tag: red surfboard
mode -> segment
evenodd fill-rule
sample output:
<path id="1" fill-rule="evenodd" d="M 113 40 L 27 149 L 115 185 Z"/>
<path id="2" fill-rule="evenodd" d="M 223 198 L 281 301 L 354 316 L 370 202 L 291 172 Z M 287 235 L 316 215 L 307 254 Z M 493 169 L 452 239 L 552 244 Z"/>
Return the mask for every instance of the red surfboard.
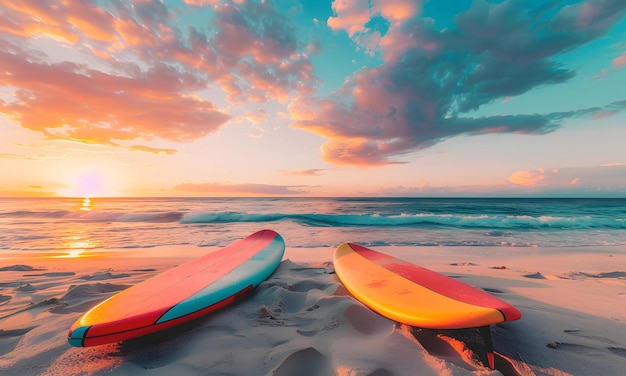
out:
<path id="1" fill-rule="evenodd" d="M 277 233 L 271 230 L 262 230 L 226 247 L 181 265 L 129 288 L 113 296 L 94 307 L 80 317 L 71 327 L 68 336 L 69 344 L 75 346 L 92 346 L 126 340 L 153 333 L 179 325 L 227 306 L 251 291 L 274 272 L 280 263 L 284 254 L 285 244 L 283 238 Z"/>

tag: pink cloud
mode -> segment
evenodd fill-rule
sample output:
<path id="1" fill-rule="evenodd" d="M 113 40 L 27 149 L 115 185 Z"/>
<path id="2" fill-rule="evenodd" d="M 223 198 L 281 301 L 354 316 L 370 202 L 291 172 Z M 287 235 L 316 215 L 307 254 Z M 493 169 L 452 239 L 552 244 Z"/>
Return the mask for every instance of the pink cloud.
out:
<path id="1" fill-rule="evenodd" d="M 200 7 L 207 5 L 215 5 L 219 4 L 221 0 L 184 0 L 185 4 L 193 6 Z"/>
<path id="2" fill-rule="evenodd" d="M 608 115 L 625 111 L 626 101 L 616 101 L 605 106 L 542 114 L 497 115 L 473 117 L 469 114 L 487 104 L 526 93 L 538 87 L 563 83 L 574 77 L 575 72 L 562 65 L 556 57 L 566 51 L 571 51 L 606 34 L 626 10 L 626 3 L 620 0 L 609 0 L 593 3 L 589 9 L 576 5 L 555 6 L 555 17 L 545 17 L 545 9 L 531 2 L 473 2 L 470 8 L 456 15 L 451 26 L 442 29 L 434 19 L 417 17 L 419 1 L 410 5 L 403 1 L 372 1 L 368 9 L 369 15 L 392 18 L 387 32 L 380 41 L 380 49 L 384 64 L 359 70 L 346 80 L 336 92 L 320 98 L 295 98 L 289 106 L 293 127 L 310 131 L 328 139 L 322 148 L 323 159 L 335 164 L 380 165 L 400 162 L 396 158 L 421 150 L 455 136 L 499 133 L 544 134 L 556 130 L 565 119 Z M 335 3 L 336 20 L 328 19 L 332 28 L 344 28 L 356 41 L 366 41 L 364 4 L 346 0 Z M 529 182 L 520 174 L 512 178 L 520 183 Z M 405 9 L 393 17 L 390 10 Z M 579 21 L 584 18 L 586 27 L 582 28 Z"/>
<path id="3" fill-rule="evenodd" d="M 334 30 L 345 30 L 351 38 L 359 31 L 362 30 L 364 26 L 370 19 L 370 11 L 367 1 L 353 0 L 335 0 L 332 5 L 332 8 L 335 15 L 328 18 L 327 25 Z"/>
<path id="4" fill-rule="evenodd" d="M 355 37 L 358 33 L 363 32 L 367 23 L 371 20 L 372 16 L 378 15 L 384 18 L 392 24 L 392 27 L 398 25 L 406 20 L 416 16 L 420 8 L 420 2 L 413 0 L 372 0 L 371 2 L 359 0 L 334 0 L 332 8 L 335 15 L 328 18 L 327 25 L 334 30 L 343 30 L 347 32 L 350 37 Z"/>
<path id="5" fill-rule="evenodd" d="M 583 197 L 610 194 L 621 198 L 626 192 L 626 183 L 623 178 L 626 171 L 626 165 L 619 164 L 611 166 L 599 166 L 588 168 L 576 168 L 540 169 L 516 172 L 512 174 L 509 180 L 496 184 L 457 186 L 440 186 L 425 184 L 418 186 L 381 187 L 373 193 L 387 196 L 478 196 L 505 197 L 515 195 L 546 197 L 552 196 L 563 197 Z"/>
<path id="6" fill-rule="evenodd" d="M 270 195 L 287 195 L 307 193 L 306 191 L 300 190 L 300 186 L 289 186 L 279 185 L 257 184 L 250 183 L 234 184 L 226 184 L 214 182 L 209 183 L 183 183 L 176 186 L 172 189 L 179 191 L 202 193 L 225 194 L 247 194 Z"/>
<path id="7" fill-rule="evenodd" d="M 372 0 L 372 11 L 375 13 L 380 13 L 381 16 L 386 19 L 394 25 L 414 17 L 419 13 L 421 6 L 421 1 L 411 0 Z"/>
<path id="8" fill-rule="evenodd" d="M 613 58 L 612 64 L 613 68 L 617 68 L 616 69 L 625 67 L 626 65 L 626 52 L 620 56 L 614 59 Z"/>

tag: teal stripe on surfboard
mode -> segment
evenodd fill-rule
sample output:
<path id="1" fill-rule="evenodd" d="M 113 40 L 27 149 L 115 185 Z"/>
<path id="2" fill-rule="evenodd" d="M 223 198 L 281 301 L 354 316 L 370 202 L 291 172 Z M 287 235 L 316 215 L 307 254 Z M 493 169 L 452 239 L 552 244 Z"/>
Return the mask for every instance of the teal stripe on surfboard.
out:
<path id="1" fill-rule="evenodd" d="M 284 253 L 284 241 L 278 233 L 275 238 L 261 251 L 253 257 L 224 276 L 214 283 L 208 286 L 197 293 L 174 306 L 158 319 L 157 323 L 165 322 L 197 311 L 206 307 L 206 301 L 220 301 L 233 295 L 251 285 L 255 287 L 270 276 L 280 263 Z M 258 267 L 262 264 L 262 268 Z"/>

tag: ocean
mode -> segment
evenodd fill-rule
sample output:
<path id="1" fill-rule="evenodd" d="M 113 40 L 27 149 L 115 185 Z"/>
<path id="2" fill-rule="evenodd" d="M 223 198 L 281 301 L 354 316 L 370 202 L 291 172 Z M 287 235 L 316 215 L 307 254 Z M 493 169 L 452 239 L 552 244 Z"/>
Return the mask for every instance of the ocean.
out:
<path id="1" fill-rule="evenodd" d="M 263 228 L 273 229 L 284 237 L 287 247 L 335 247 L 344 242 L 352 242 L 371 247 L 397 245 L 405 246 L 548 247 L 600 247 L 626 245 L 626 199 L 565 199 L 443 198 L 125 198 L 93 199 L 43 198 L 0 198 L 0 251 L 28 251 L 53 252 L 82 249 L 144 249 L 148 253 L 151 248 L 166 245 L 224 246 Z"/>

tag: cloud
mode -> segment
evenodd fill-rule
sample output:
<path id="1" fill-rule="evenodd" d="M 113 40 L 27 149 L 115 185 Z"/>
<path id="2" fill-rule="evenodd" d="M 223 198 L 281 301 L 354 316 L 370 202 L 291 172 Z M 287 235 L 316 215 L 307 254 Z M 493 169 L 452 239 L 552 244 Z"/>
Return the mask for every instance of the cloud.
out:
<path id="1" fill-rule="evenodd" d="M 384 64 L 376 67 L 362 69 L 346 80 L 337 91 L 325 97 L 299 97 L 289 104 L 293 127 L 310 131 L 329 139 L 322 149 L 324 160 L 335 164 L 378 165 L 401 162 L 396 157 L 424 149 L 454 136 L 499 133 L 545 134 L 559 128 L 564 120 L 575 117 L 617 113 L 625 109 L 621 101 L 600 107 L 555 113 L 472 117 L 469 113 L 495 101 L 520 95 L 542 86 L 562 84 L 575 76 L 575 72 L 559 63 L 557 57 L 604 35 L 626 13 L 626 3 L 620 0 L 590 1 L 570 5 L 549 3 L 540 6 L 536 3 L 514 0 L 493 3 L 477 0 L 469 9 L 456 16 L 453 25 L 439 30 L 435 19 L 417 16 L 418 10 L 404 13 L 406 17 L 389 17 L 389 28 L 380 41 L 380 49 Z M 349 0 L 335 3 L 337 17 L 329 19 L 329 28 L 345 30 L 359 43 L 359 33 L 372 18 L 371 12 L 378 3 L 374 2 L 366 22 L 365 10 L 354 2 Z M 381 7 L 376 16 L 382 17 L 386 14 Z"/>
<path id="2" fill-rule="evenodd" d="M 252 111 L 247 111 L 246 114 L 246 119 L 255 124 L 263 124 L 267 122 L 267 120 L 270 115 L 265 110 L 260 108 L 254 112 Z"/>
<path id="3" fill-rule="evenodd" d="M 0 159 L 12 159 L 31 160 L 38 160 L 41 158 L 37 158 L 30 156 L 24 155 L 12 154 L 0 153 Z"/>
<path id="4" fill-rule="evenodd" d="M 215 18 L 214 25 L 216 33 L 211 41 L 215 56 L 219 56 L 218 64 L 222 71 L 218 81 L 229 94 L 228 99 L 236 105 L 245 101 L 264 102 L 269 99 L 275 99 L 281 102 L 287 101 L 292 92 L 302 95 L 313 94 L 317 79 L 313 73 L 314 69 L 307 54 L 309 42 L 302 46 L 296 38 L 296 27 L 287 17 L 279 13 L 272 1 L 256 2 L 249 1 L 240 5 L 228 4 L 215 6 Z M 228 73 L 224 74 L 225 69 Z"/>
<path id="5" fill-rule="evenodd" d="M 370 194 L 389 196 L 454 197 L 470 197 L 474 196 L 485 197 L 577 197 L 623 197 L 626 192 L 626 164 L 613 164 L 605 166 L 597 166 L 586 168 L 575 167 L 549 168 L 519 171 L 512 173 L 508 179 L 498 184 L 488 185 L 460 186 L 434 186 L 425 182 L 419 186 L 407 186 L 383 187 Z"/>
<path id="6" fill-rule="evenodd" d="M 148 144 L 157 139 L 184 142 L 191 142 L 213 133 L 231 119 L 230 115 L 198 93 L 216 86 L 222 89 L 231 103 L 241 104 L 247 101 L 262 102 L 272 100 L 287 101 L 292 95 L 312 95 L 317 80 L 307 54 L 310 41 L 297 39 L 294 24 L 277 10 L 272 1 L 256 2 L 186 0 L 187 6 L 174 8 L 160 1 L 122 2 L 74 2 L 26 0 L 0 4 L 0 88 L 13 93 L 13 98 L 0 100 L 0 112 L 6 114 L 24 128 L 44 134 L 46 138 L 131 148 L 137 150 L 171 153 L 144 145 L 127 146 L 130 142 Z M 181 18 L 198 7 L 204 7 L 213 17 L 200 27 L 187 27 Z"/>
<path id="7" fill-rule="evenodd" d="M 575 190 L 581 192 L 622 192 L 626 191 L 626 165 L 622 164 L 611 164 L 586 168 L 572 167 L 519 171 L 512 174 L 508 181 L 515 185 L 528 187 L 538 191 L 542 191 Z"/>
<path id="8" fill-rule="evenodd" d="M 326 169 L 307 169 L 305 170 L 279 170 L 279 174 L 281 175 L 292 176 L 318 176 L 324 171 L 326 171 Z"/>
<path id="9" fill-rule="evenodd" d="M 366 2 L 359 0 L 342 0 L 333 2 L 332 9 L 335 14 L 327 19 L 327 26 L 336 31 L 343 30 L 372 56 L 378 50 L 381 39 L 387 32 L 390 27 L 396 27 L 406 20 L 416 16 L 418 14 L 421 1 L 411 0 L 371 0 Z"/>
<path id="10" fill-rule="evenodd" d="M 299 189 L 302 186 L 295 186 L 273 185 L 248 183 L 240 184 L 225 184 L 213 182 L 214 183 L 204 183 L 200 184 L 190 183 L 183 183 L 176 186 L 172 189 L 180 191 L 200 193 L 223 194 L 237 194 L 270 195 L 290 195 L 308 193 L 306 191 Z"/>
<path id="11" fill-rule="evenodd" d="M 369 25 L 372 18 L 379 16 L 392 23 L 398 24 L 405 20 L 415 16 L 418 12 L 421 1 L 411 0 L 372 0 L 368 1 L 354 0 L 335 0 L 332 5 L 334 16 L 329 17 L 327 24 L 332 30 L 344 30 L 351 37 L 357 37 L 370 31 Z"/>
<path id="12" fill-rule="evenodd" d="M 612 60 L 612 67 L 615 68 L 622 68 L 626 66 L 626 53 L 625 51 L 622 55 Z"/>
<path id="13" fill-rule="evenodd" d="M 509 178 L 508 181 L 514 184 L 526 186 L 536 186 L 540 182 L 545 179 L 544 169 L 538 169 L 540 170 L 525 171 L 521 171 L 513 173 Z"/>
<path id="14" fill-rule="evenodd" d="M 164 154 L 168 155 L 175 154 L 176 150 L 168 148 L 156 148 L 143 145 L 132 145 L 134 146 L 129 146 L 128 149 L 132 151 L 140 151 L 157 154 Z"/>

